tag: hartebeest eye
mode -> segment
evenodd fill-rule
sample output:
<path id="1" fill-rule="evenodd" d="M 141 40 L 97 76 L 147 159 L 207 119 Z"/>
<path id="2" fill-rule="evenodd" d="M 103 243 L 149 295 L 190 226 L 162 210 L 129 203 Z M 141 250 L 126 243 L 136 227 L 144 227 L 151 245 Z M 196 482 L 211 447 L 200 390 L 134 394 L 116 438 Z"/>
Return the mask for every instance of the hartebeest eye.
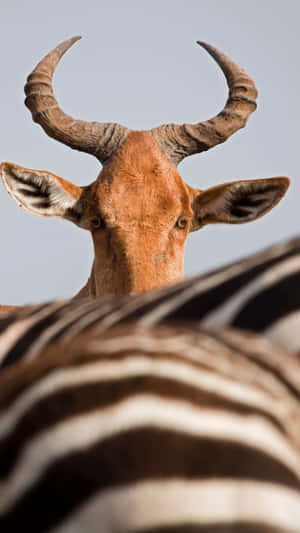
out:
<path id="1" fill-rule="evenodd" d="M 187 218 L 184 216 L 180 216 L 177 221 L 175 227 L 179 229 L 185 229 L 187 225 Z"/>
<path id="2" fill-rule="evenodd" d="M 93 229 L 99 229 L 104 227 L 104 223 L 103 219 L 99 216 L 94 216 L 90 221 L 90 223 Z"/>

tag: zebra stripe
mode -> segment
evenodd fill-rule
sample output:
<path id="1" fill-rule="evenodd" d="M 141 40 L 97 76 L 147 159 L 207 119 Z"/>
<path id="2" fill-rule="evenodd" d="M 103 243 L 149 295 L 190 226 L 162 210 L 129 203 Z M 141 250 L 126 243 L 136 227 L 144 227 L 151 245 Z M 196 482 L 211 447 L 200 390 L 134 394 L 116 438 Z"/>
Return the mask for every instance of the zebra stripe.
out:
<path id="1" fill-rule="evenodd" d="M 174 480 L 175 481 L 142 483 L 131 488 L 111 490 L 87 503 L 78 515 L 72 516 L 63 527 L 52 530 L 56 533 L 83 533 L 86 522 L 91 524 L 89 531 L 93 533 L 98 532 L 98 521 L 100 515 L 102 531 L 121 531 L 125 521 L 129 531 L 139 532 L 192 533 L 271 533 L 288 532 L 299 533 L 300 513 L 299 496 L 292 491 L 254 482 L 208 481 L 199 483 L 190 481 Z M 243 500 L 243 507 L 239 514 L 239 522 L 232 525 L 232 517 L 240 505 Z"/>
<path id="2" fill-rule="evenodd" d="M 191 532 L 199 531 L 207 533 L 255 532 L 300 533 L 300 361 L 296 355 L 273 345 L 258 335 L 227 329 L 204 329 L 196 325 L 183 326 L 179 324 L 149 327 L 126 324 L 104 332 L 96 326 L 66 342 L 62 340 L 46 348 L 38 359 L 22 360 L 0 375 L 0 528 L 4 533 L 20 530 L 27 522 L 33 532 L 51 531 L 61 533 L 90 531 L 108 533 Z"/>
<path id="3" fill-rule="evenodd" d="M 87 330 L 95 325 L 102 331 L 126 322 L 134 321 L 146 326 L 152 326 L 167 320 L 199 321 L 206 326 L 233 326 L 261 333 L 285 347 L 296 351 L 300 350 L 300 270 L 300 237 L 275 246 L 260 253 L 206 275 L 194 278 L 167 288 L 133 297 L 115 298 L 104 298 L 100 300 L 73 300 L 38 306 L 30 306 L 24 310 L 14 312 L 0 320 L 0 363 L 3 368 L 22 358 L 32 359 L 48 344 L 63 339 L 67 342 L 80 332 Z"/>

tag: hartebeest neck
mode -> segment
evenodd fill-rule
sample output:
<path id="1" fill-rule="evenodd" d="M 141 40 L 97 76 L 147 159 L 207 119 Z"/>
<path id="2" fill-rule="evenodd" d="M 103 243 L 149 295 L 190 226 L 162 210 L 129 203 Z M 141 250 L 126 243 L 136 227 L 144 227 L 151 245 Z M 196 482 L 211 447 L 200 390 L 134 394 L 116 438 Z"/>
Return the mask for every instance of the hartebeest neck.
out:
<path id="1" fill-rule="evenodd" d="M 107 263 L 103 268 L 100 268 L 95 259 L 88 281 L 74 298 L 87 297 L 94 298 L 108 296 L 121 296 L 140 293 L 165 286 L 169 284 L 175 283 L 183 279 L 184 273 L 184 262 L 182 257 L 181 268 L 177 269 L 170 278 L 167 283 L 165 281 L 160 281 L 159 275 L 156 275 L 150 272 L 151 265 L 140 264 L 136 263 L 134 271 L 128 269 L 128 265 L 124 264 L 124 269 L 127 275 L 122 274 L 116 270 L 116 266 L 113 262 L 110 267 Z M 149 284 L 149 278 L 151 281 Z"/>
<path id="2" fill-rule="evenodd" d="M 5 315 L 11 311 L 18 309 L 19 309 L 23 308 L 18 306 L 4 305 L 0 305 L 0 318 Z"/>

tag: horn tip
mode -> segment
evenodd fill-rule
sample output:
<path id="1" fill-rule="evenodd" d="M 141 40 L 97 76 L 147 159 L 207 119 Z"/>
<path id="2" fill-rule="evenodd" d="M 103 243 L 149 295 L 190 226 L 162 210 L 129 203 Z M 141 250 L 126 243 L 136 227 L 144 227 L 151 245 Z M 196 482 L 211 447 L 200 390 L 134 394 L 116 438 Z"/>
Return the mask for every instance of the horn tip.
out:
<path id="1" fill-rule="evenodd" d="M 60 50 L 62 56 L 75 42 L 76 42 L 82 38 L 81 36 L 74 36 L 74 37 L 67 39 L 67 40 L 62 42 L 56 49 Z"/>
<path id="2" fill-rule="evenodd" d="M 81 36 L 75 36 L 73 37 L 68 39 L 59 44 L 55 49 L 50 52 L 50 56 L 52 54 L 56 54 L 58 58 L 58 60 L 65 54 L 70 47 L 72 47 L 75 42 L 81 39 Z"/>
<path id="3" fill-rule="evenodd" d="M 66 43 L 70 44 L 68 45 L 71 46 L 76 42 L 81 39 L 82 39 L 82 36 L 78 35 L 79 36 L 75 36 L 66 41 Z"/>
<path id="4" fill-rule="evenodd" d="M 197 40 L 196 43 L 200 46 L 208 51 L 211 51 L 214 47 L 212 46 L 206 42 L 205 41 Z"/>

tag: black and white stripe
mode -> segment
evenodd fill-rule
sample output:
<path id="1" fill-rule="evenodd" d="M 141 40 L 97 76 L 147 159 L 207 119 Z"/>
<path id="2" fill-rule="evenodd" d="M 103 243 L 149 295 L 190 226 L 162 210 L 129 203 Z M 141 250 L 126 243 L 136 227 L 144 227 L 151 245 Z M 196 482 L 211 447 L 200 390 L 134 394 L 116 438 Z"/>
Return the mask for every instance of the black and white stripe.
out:
<path id="1" fill-rule="evenodd" d="M 133 321 L 149 327 L 167 320 L 201 321 L 201 325 L 214 327 L 228 325 L 257 332 L 289 349 L 300 351 L 300 238 L 296 238 L 205 275 L 193 278 L 173 286 L 134 297 L 114 298 L 104 298 L 97 300 L 55 302 L 49 305 L 31 306 L 21 311 L 15 311 L 0 320 L 0 361 L 3 367 L 8 365 L 22 357 L 30 359 L 36 356 L 44 346 L 59 339 L 70 340 L 75 335 L 97 324 L 98 328 L 103 331 L 122 323 Z"/>
<path id="2" fill-rule="evenodd" d="M 3 533 L 18 531 L 27 526 L 32 532 L 79 533 L 88 532 L 119 533 L 195 533 L 300 533 L 300 362 L 297 356 L 274 345 L 256 334 L 227 329 L 204 329 L 196 324 L 187 326 L 179 324 L 148 326 L 124 324 L 101 333 L 97 326 L 67 341 L 63 339 L 45 349 L 39 358 L 23 360 L 0 375 L 0 529 Z"/>
<path id="3" fill-rule="evenodd" d="M 220 327 L 229 324 L 268 333 L 277 330 L 282 333 L 282 321 L 288 325 L 289 337 L 280 336 L 282 345 L 297 349 L 298 337 L 294 330 L 299 306 L 297 272 L 300 262 L 300 239 L 295 239 L 232 265 L 166 289 L 131 298 L 59 302 L 26 308 L 12 313 L 0 321 L 0 353 L 5 370 L 0 377 L 0 530 L 5 533 L 17 531 L 29 524 L 31 532 L 176 533 L 300 533 L 300 361 L 295 353 L 272 344 L 264 337 L 248 332 Z"/>

